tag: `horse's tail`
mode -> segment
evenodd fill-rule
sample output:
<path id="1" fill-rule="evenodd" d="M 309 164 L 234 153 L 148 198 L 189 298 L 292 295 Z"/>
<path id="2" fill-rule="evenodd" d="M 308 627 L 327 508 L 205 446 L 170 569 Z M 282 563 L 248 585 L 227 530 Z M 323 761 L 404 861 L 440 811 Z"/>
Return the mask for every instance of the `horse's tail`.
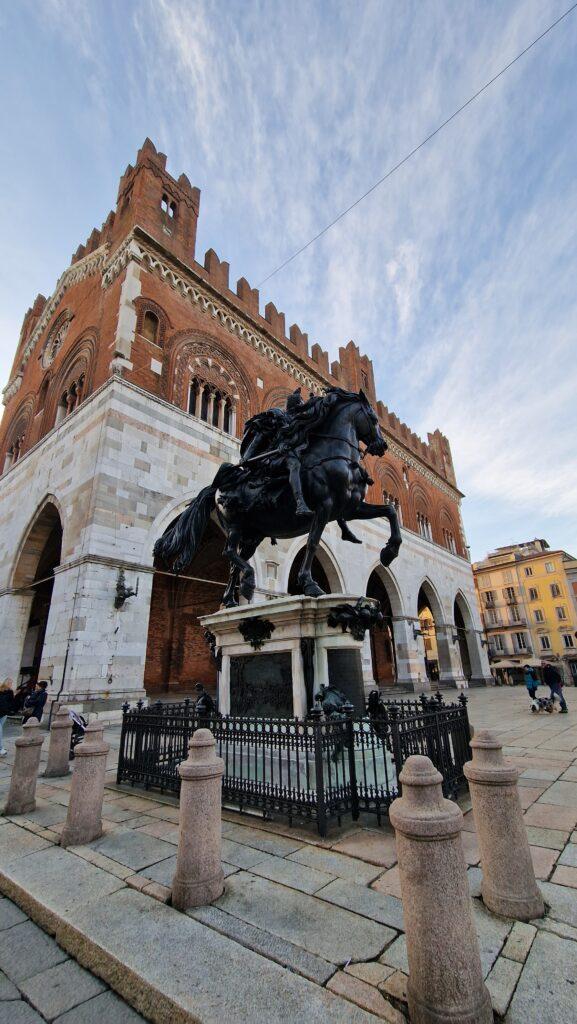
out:
<path id="1" fill-rule="evenodd" d="M 180 572 L 189 565 L 199 548 L 212 512 L 215 506 L 215 497 L 217 489 L 216 481 L 212 484 L 202 489 L 197 496 L 178 517 L 175 521 L 156 542 L 154 548 L 154 556 L 162 559 L 166 564 L 171 565 L 174 572 Z"/>

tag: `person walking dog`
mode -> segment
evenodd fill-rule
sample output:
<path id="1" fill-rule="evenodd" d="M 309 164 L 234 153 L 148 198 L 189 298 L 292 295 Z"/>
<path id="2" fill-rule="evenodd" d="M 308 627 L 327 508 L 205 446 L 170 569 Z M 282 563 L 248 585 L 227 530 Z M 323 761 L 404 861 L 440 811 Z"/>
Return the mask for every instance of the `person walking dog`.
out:
<path id="1" fill-rule="evenodd" d="M 534 668 L 528 665 L 524 669 L 524 681 L 531 701 L 533 702 L 535 699 L 539 682 L 538 677 Z"/>
<path id="2" fill-rule="evenodd" d="M 550 663 L 546 663 L 543 669 L 543 680 L 545 684 L 550 687 L 550 697 L 553 705 L 557 699 L 560 703 L 560 713 L 568 713 L 568 708 L 563 693 L 563 680 L 561 674 L 557 668 Z"/>

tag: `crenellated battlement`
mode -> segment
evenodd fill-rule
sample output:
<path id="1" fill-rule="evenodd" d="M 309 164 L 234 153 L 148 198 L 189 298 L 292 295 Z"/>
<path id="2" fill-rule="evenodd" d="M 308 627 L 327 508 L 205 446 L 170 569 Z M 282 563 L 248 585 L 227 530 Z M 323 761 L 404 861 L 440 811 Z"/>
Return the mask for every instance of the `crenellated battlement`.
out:
<path id="1" fill-rule="evenodd" d="M 381 401 L 377 399 L 372 361 L 352 340 L 339 349 L 339 358 L 330 362 L 328 353 L 316 342 L 309 347 L 309 336 L 296 324 L 292 324 L 287 335 L 285 313 L 278 310 L 273 302 L 269 300 L 264 309 L 264 317 L 260 311 L 260 291 L 252 287 L 244 276 L 237 281 L 236 291 L 232 292 L 229 286 L 230 263 L 221 260 L 212 247 L 204 254 L 203 278 L 225 297 L 252 318 L 278 342 L 326 378 L 328 384 L 341 386 L 351 390 L 363 389 L 376 408 L 383 428 L 419 459 L 427 463 L 456 486 L 449 442 L 438 430 L 428 436 L 428 443 L 421 438 Z"/>

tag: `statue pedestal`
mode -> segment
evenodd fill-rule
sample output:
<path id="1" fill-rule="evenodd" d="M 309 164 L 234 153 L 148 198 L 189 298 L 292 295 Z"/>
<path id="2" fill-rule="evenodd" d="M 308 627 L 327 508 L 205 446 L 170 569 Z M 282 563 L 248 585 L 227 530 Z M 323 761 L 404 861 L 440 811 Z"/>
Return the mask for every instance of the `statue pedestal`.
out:
<path id="1" fill-rule="evenodd" d="M 221 657 L 218 691 L 219 710 L 222 714 L 304 718 L 314 704 L 314 697 L 322 684 L 336 686 L 359 711 L 364 709 L 362 662 L 363 639 L 356 639 L 349 631 L 343 632 L 340 625 L 330 626 L 327 620 L 334 609 L 343 604 L 356 605 L 357 596 L 331 594 L 316 598 L 287 596 L 260 603 L 226 609 L 200 618 L 201 625 L 214 634 Z"/>

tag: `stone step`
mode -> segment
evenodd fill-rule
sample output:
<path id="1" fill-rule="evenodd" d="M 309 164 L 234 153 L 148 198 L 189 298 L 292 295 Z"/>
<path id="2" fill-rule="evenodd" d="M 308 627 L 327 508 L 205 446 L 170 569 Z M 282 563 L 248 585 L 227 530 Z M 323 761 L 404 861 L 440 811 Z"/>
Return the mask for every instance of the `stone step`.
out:
<path id="1" fill-rule="evenodd" d="M 66 850 L 56 847 L 34 849 L 34 843 L 17 843 L 6 831 L 23 832 L 18 826 L 7 822 L 0 827 L 0 835 L 7 841 L 0 862 L 0 890 L 19 905 L 82 965 L 100 977 L 139 1012 L 155 1024 L 223 1024 L 245 1024 L 246 1020 L 265 1021 L 275 1024 L 310 1024 L 311 1019 L 336 1024 L 377 1024 L 377 1017 L 185 914 L 127 886 L 122 881 Z"/>

